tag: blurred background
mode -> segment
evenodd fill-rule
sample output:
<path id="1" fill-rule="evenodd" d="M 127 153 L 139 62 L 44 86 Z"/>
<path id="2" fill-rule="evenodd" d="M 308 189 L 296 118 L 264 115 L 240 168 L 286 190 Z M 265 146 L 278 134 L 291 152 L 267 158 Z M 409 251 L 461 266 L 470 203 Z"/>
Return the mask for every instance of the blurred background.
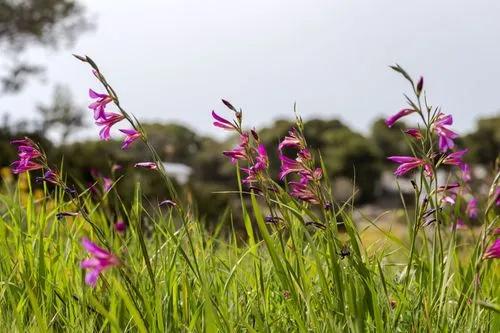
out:
<path id="1" fill-rule="evenodd" d="M 216 218 L 234 198 L 217 192 L 237 189 L 234 167 L 220 153 L 235 145 L 236 139 L 211 126 L 210 110 L 214 109 L 228 115 L 219 99 L 224 98 L 243 110 L 246 125 L 259 130 L 271 156 L 273 172 L 277 173 L 277 144 L 292 125 L 294 102 L 306 123 L 306 135 L 313 148 L 320 149 L 334 185 L 334 196 L 342 201 L 352 193 L 354 176 L 358 192 L 356 204 L 376 212 L 399 204 L 399 194 L 386 156 L 409 153 L 401 137 L 402 122 L 388 130 L 382 120 L 405 106 L 403 94 L 409 90 L 406 82 L 387 67 L 398 63 L 414 76 L 423 75 L 430 103 L 453 115 L 455 123 L 453 128 L 461 134 L 459 144 L 470 149 L 466 160 L 474 165 L 474 174 L 478 182 L 487 177 L 500 150 L 500 43 L 500 2 L 492 1 L 354 1 L 210 1 L 0 0 L 0 165 L 5 168 L 15 159 L 16 153 L 9 143 L 12 138 L 27 135 L 41 142 L 55 164 L 64 163 L 64 169 L 84 186 L 106 178 L 116 179 L 127 174 L 117 185 L 126 200 L 135 181 L 141 180 L 145 194 L 153 198 L 163 198 L 166 192 L 152 173 L 134 171 L 130 167 L 135 161 L 149 160 L 140 143 L 127 152 L 120 151 L 121 134 L 114 132 L 115 142 L 100 142 L 89 108 L 88 88 L 101 89 L 87 67 L 72 57 L 72 53 L 88 55 L 94 59 L 118 93 L 125 108 L 146 124 L 149 135 L 178 185 L 196 204 L 202 216 Z"/>

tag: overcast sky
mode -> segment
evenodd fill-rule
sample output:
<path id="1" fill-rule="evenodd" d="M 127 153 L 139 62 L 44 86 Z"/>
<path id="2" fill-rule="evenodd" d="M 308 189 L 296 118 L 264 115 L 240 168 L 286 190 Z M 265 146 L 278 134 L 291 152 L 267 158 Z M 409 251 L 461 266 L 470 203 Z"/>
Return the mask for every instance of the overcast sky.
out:
<path id="1" fill-rule="evenodd" d="M 54 84 L 59 83 L 70 87 L 76 101 L 85 107 L 88 103 L 87 91 L 89 87 L 100 89 L 86 66 L 71 57 L 71 53 L 88 54 L 96 61 L 117 91 L 125 108 L 141 119 L 182 122 L 205 134 L 215 134 L 219 131 L 211 126 L 210 110 L 214 109 L 229 116 L 219 99 L 225 98 L 244 110 L 247 125 L 263 126 L 278 118 L 293 117 L 293 103 L 297 102 L 299 112 L 306 120 L 313 117 L 338 118 L 357 130 L 366 131 L 375 118 L 392 114 L 404 105 L 402 94 L 408 90 L 405 81 L 387 67 L 398 62 L 414 76 L 423 75 L 431 104 L 442 106 L 444 112 L 453 114 L 457 129 L 462 132 L 472 130 L 477 117 L 499 114 L 500 104 L 500 1 L 421 0 L 417 1 L 345 1 L 336 0 L 322 1 L 220 0 L 178 1 L 84 0 L 95 30 L 86 33 L 68 50 L 31 52 L 40 62 L 48 64 L 47 82 L 32 81 L 22 94 L 1 98 L 0 113 L 11 112 L 14 119 L 33 117 L 34 104 L 49 100 Z M 85 135 L 95 135 L 98 131 L 91 125 Z"/>

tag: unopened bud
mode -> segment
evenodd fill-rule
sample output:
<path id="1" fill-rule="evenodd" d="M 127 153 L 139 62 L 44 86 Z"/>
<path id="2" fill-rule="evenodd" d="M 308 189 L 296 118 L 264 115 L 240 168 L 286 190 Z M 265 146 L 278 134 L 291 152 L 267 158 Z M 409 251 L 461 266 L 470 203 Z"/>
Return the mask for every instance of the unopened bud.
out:
<path id="1" fill-rule="evenodd" d="M 235 112 L 239 112 L 237 110 L 231 103 L 224 99 L 221 99 L 224 105 L 230 109 Z"/>
<path id="2" fill-rule="evenodd" d="M 417 84 L 416 91 L 418 96 L 420 96 L 420 95 L 422 91 L 424 82 L 424 78 L 421 76 Z"/>
<path id="3" fill-rule="evenodd" d="M 254 139 L 257 141 L 259 140 L 259 137 L 255 129 L 255 128 L 251 130 L 251 133 Z"/>
<path id="4" fill-rule="evenodd" d="M 75 54 L 72 54 L 74 57 L 83 62 L 87 62 L 87 58 L 86 57 Z"/>

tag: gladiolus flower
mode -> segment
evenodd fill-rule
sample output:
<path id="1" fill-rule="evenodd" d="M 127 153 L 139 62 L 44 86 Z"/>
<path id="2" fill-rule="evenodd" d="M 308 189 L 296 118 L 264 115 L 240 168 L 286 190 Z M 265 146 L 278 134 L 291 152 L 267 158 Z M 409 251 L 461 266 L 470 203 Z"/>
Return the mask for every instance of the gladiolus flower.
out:
<path id="1" fill-rule="evenodd" d="M 37 170 L 42 168 L 42 165 L 39 164 L 28 160 L 29 161 L 16 161 L 11 164 L 12 173 L 17 174 L 24 173 L 22 172 Z"/>
<path id="2" fill-rule="evenodd" d="M 17 146 L 18 156 L 19 160 L 16 161 L 11 164 L 12 173 L 17 174 L 22 173 L 26 171 L 30 171 L 35 170 L 42 168 L 41 164 L 37 162 L 31 160 L 41 157 L 42 155 L 35 143 L 29 138 L 25 137 L 24 139 L 19 139 L 11 141 L 11 145 L 12 144 Z"/>
<path id="3" fill-rule="evenodd" d="M 279 174 L 279 178 L 282 180 L 289 174 L 291 173 L 304 171 L 305 170 L 303 165 L 297 161 L 287 157 L 285 155 L 281 154 L 280 153 L 279 159 L 280 157 L 281 165 L 281 169 Z"/>
<path id="4" fill-rule="evenodd" d="M 166 199 L 168 200 L 164 200 L 161 202 L 159 204 L 160 207 L 164 206 L 171 207 L 175 207 L 177 205 L 174 201 L 170 200 Z"/>
<path id="5" fill-rule="evenodd" d="M 43 181 L 48 182 L 54 184 L 58 184 L 59 182 L 59 176 L 54 171 L 50 170 L 47 170 L 42 177 L 37 177 L 36 180 L 37 182 L 41 182 Z"/>
<path id="6" fill-rule="evenodd" d="M 134 165 L 134 167 L 139 168 L 143 168 L 147 169 L 154 170 L 158 168 L 157 164 L 154 162 L 139 162 Z"/>
<path id="7" fill-rule="evenodd" d="M 392 161 L 400 164 L 400 166 L 396 169 L 394 173 L 396 176 L 400 176 L 404 175 L 415 168 L 420 167 L 418 166 L 423 166 L 428 176 L 432 176 L 432 170 L 430 166 L 423 160 L 415 157 L 407 156 L 391 156 L 387 158 Z"/>
<path id="8" fill-rule="evenodd" d="M 385 120 L 385 124 L 390 128 L 401 118 L 406 116 L 410 114 L 415 112 L 415 110 L 411 109 L 403 109 L 391 116 Z"/>
<path id="9" fill-rule="evenodd" d="M 458 218 L 456 221 L 456 229 L 459 230 L 463 230 L 467 229 L 467 226 L 462 219 Z"/>
<path id="10" fill-rule="evenodd" d="M 124 233 L 126 231 L 127 227 L 126 223 L 122 220 L 118 220 L 114 225 L 114 229 L 119 233 Z"/>
<path id="11" fill-rule="evenodd" d="M 96 283 L 100 273 L 109 268 L 119 265 L 119 261 L 117 257 L 110 252 L 98 246 L 86 238 L 82 238 L 82 243 L 83 247 L 89 252 L 91 258 L 86 259 L 81 262 L 81 267 L 88 270 L 88 271 L 85 277 L 85 283 L 93 287 Z"/>
<path id="12" fill-rule="evenodd" d="M 483 256 L 483 259 L 496 259 L 500 258 L 500 238 L 499 238 L 494 241 L 494 242 L 485 252 Z"/>
<path id="13" fill-rule="evenodd" d="M 257 149 L 256 164 L 255 162 L 254 169 L 258 172 L 267 169 L 269 163 L 268 158 L 267 152 L 264 145 L 260 144 Z"/>
<path id="14" fill-rule="evenodd" d="M 96 92 L 91 89 L 89 89 L 89 94 L 90 98 L 94 99 L 98 99 L 95 102 L 91 103 L 88 107 L 94 111 L 94 119 L 96 120 L 101 119 L 105 119 L 107 118 L 107 114 L 105 112 L 105 106 L 113 100 L 109 95 L 105 94 L 101 94 Z"/>
<path id="15" fill-rule="evenodd" d="M 302 142 L 297 133 L 296 129 L 292 128 L 289 132 L 287 136 L 281 141 L 278 148 L 279 150 L 283 150 L 285 148 L 296 148 L 303 149 L 304 147 Z"/>
<path id="16" fill-rule="evenodd" d="M 433 125 L 434 130 L 439 138 L 439 148 L 441 152 L 445 152 L 449 149 L 452 149 L 454 146 L 453 138 L 454 139 L 458 138 L 458 134 L 445 127 L 445 126 L 453 124 L 453 119 L 451 115 L 444 115 L 443 113 L 439 113 L 436 120 Z"/>
<path id="17" fill-rule="evenodd" d="M 462 178 L 464 182 L 467 182 L 471 180 L 472 176 L 471 177 L 471 172 L 470 165 L 466 163 L 462 163 L 462 165 L 460 166 L 462 174 Z"/>
<path id="18" fill-rule="evenodd" d="M 141 137 L 141 136 L 140 132 L 134 129 L 120 129 L 118 130 L 125 134 L 126 134 L 126 136 L 122 144 L 121 148 L 124 150 L 128 149 L 131 144 L 136 140 Z"/>
<path id="19" fill-rule="evenodd" d="M 257 180 L 257 175 L 262 171 L 268 168 L 269 161 L 268 160 L 268 156 L 265 148 L 262 144 L 257 147 L 257 155 L 255 159 L 255 164 L 248 168 L 242 168 L 243 171 L 247 173 L 247 177 L 242 182 L 246 184 L 251 184 Z"/>
<path id="20" fill-rule="evenodd" d="M 469 217 L 469 218 L 473 219 L 477 218 L 478 214 L 478 212 L 477 199 L 473 198 L 468 202 L 466 209 L 466 213 Z"/>
<path id="21" fill-rule="evenodd" d="M 421 76 L 418 82 L 416 87 L 416 91 L 417 95 L 420 95 L 422 91 L 424 82 L 424 78 Z"/>
<path id="22" fill-rule="evenodd" d="M 243 133 L 240 137 L 240 144 L 232 150 L 230 151 L 224 151 L 223 154 L 224 155 L 231 158 L 231 162 L 234 164 L 237 160 L 241 160 L 248 159 L 248 157 L 246 151 L 247 146 L 248 148 L 249 138 L 249 134 L 247 133 Z"/>
<path id="23" fill-rule="evenodd" d="M 103 182 L 103 188 L 104 192 L 106 192 L 110 191 L 113 185 L 113 180 L 107 177 L 104 177 L 102 178 Z"/>
<path id="24" fill-rule="evenodd" d="M 306 177 L 301 177 L 300 182 L 290 182 L 288 183 L 290 187 L 291 191 L 290 190 L 290 195 L 303 201 L 313 204 L 319 204 L 320 200 L 317 196 L 308 185 L 309 185 L 309 179 Z"/>
<path id="25" fill-rule="evenodd" d="M 215 120 L 213 123 L 214 126 L 222 128 L 228 130 L 237 130 L 237 127 L 232 123 L 228 120 L 222 117 L 215 113 L 215 111 L 212 111 L 212 116 Z"/>
<path id="26" fill-rule="evenodd" d="M 419 140 L 420 140 L 424 137 L 423 136 L 420 130 L 415 128 L 411 128 L 404 131 L 407 135 L 411 136 L 416 139 Z"/>
<path id="27" fill-rule="evenodd" d="M 462 150 L 451 153 L 443 159 L 443 164 L 459 166 L 462 166 L 464 162 L 462 160 L 463 155 L 469 150 L 465 149 L 463 150 Z"/>
<path id="28" fill-rule="evenodd" d="M 105 113 L 106 118 L 100 118 L 95 122 L 97 126 L 102 126 L 99 135 L 101 139 L 106 141 L 110 139 L 110 130 L 113 125 L 119 122 L 124 119 L 124 116 L 120 114 L 114 113 Z"/>

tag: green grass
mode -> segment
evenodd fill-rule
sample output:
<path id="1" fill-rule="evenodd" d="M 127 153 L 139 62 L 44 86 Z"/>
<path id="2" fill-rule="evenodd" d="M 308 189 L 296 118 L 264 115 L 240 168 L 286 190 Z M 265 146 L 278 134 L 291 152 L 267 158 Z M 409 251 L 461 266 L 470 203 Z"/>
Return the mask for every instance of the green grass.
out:
<path id="1" fill-rule="evenodd" d="M 384 228 L 373 234 L 379 239 L 364 247 L 361 238 L 377 228 L 377 222 L 364 221 L 359 230 L 353 222 L 351 207 L 346 207 L 337 217 L 345 222 L 345 231 L 340 232 L 333 222 L 324 230 L 305 227 L 301 216 L 307 215 L 307 207 L 291 202 L 282 202 L 286 225 L 278 228 L 265 223 L 257 197 L 252 197 L 251 204 L 243 209 L 247 237 L 245 242 L 234 231 L 231 212 L 221 212 L 220 221 L 211 221 L 218 226 L 210 231 L 188 210 L 184 215 L 176 210 L 145 210 L 138 186 L 135 200 L 130 207 L 122 206 L 122 213 L 130 225 L 124 237 L 116 234 L 111 226 L 112 216 L 108 202 L 119 197 L 113 193 L 99 203 L 84 195 L 82 199 L 92 221 L 103 233 L 100 237 L 91 225 L 81 217 L 56 220 L 56 212 L 72 210 L 59 189 L 34 193 L 22 179 L 17 184 L 5 182 L 0 197 L 0 332 L 33 332 L 56 331 L 87 332 L 161 332 L 183 331 L 204 332 L 337 332 L 341 331 L 364 332 L 464 332 L 469 331 L 500 332 L 499 261 L 481 259 L 483 248 L 480 232 L 466 236 L 440 226 L 439 240 L 436 226 L 420 230 L 416 237 L 413 258 L 409 266 L 411 226 L 407 236 L 396 235 Z M 122 265 L 104 272 L 94 289 L 84 284 L 84 272 L 78 264 L 87 254 L 79 243 L 82 236 L 109 246 L 120 258 Z M 350 255 L 342 259 L 339 253 L 343 246 L 349 247 Z M 151 235 L 145 236 L 144 222 L 152 226 Z"/>

